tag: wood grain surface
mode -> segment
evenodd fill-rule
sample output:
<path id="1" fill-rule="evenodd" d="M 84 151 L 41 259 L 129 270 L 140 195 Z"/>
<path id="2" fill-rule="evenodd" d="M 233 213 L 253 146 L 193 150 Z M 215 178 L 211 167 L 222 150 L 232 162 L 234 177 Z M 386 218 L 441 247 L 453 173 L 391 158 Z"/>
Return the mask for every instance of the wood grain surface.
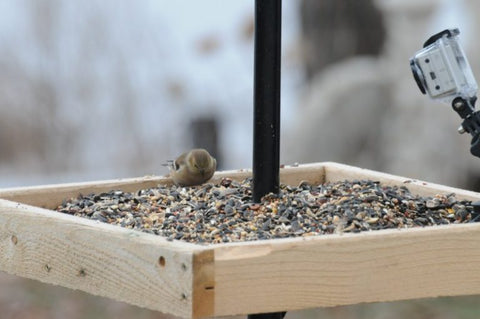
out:
<path id="1" fill-rule="evenodd" d="M 105 296 L 135 305 L 173 314 L 182 317 L 191 317 L 192 291 L 192 281 L 193 275 L 192 266 L 193 254 L 197 249 L 196 245 L 179 242 L 169 242 L 164 238 L 67 215 L 4 200 L 0 200 L 0 270 L 12 274 L 74 289 L 79 289 L 95 295 Z"/>
<path id="2" fill-rule="evenodd" d="M 306 239 L 292 239 L 270 240 L 262 242 L 221 245 L 215 247 L 215 315 L 227 315 L 269 312 L 383 301 L 390 301 L 430 297 L 480 294 L 480 223 L 412 229 L 378 231 L 356 234 L 332 235 Z"/>

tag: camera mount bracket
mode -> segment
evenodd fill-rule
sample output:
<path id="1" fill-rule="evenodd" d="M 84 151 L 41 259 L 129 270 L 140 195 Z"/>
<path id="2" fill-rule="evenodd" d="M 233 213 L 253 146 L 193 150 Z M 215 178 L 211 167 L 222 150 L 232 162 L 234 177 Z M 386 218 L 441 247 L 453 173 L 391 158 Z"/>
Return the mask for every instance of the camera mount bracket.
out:
<path id="1" fill-rule="evenodd" d="M 471 147 L 470 150 L 471 154 L 477 157 L 480 157 L 480 111 L 475 111 L 474 105 L 478 97 L 474 97 L 470 99 L 465 99 L 461 97 L 456 97 L 452 102 L 452 107 L 459 115 L 463 120 L 461 125 L 457 131 L 462 134 L 466 132 L 472 135 Z"/>

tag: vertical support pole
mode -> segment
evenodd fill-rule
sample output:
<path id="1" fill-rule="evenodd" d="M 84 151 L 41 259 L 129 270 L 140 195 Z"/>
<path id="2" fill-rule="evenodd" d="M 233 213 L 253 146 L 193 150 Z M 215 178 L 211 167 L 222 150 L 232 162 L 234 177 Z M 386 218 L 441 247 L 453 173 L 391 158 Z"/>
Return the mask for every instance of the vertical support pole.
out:
<path id="1" fill-rule="evenodd" d="M 258 203 L 265 194 L 272 192 L 278 194 L 279 186 L 280 128 L 280 86 L 281 64 L 281 0 L 255 0 L 255 40 L 254 59 L 254 127 L 253 134 L 254 138 L 253 145 L 253 200 Z"/>
<path id="2" fill-rule="evenodd" d="M 254 129 L 253 134 L 254 138 L 253 145 L 253 200 L 258 203 L 264 195 L 271 192 L 278 193 L 279 188 L 280 144 L 280 89 L 281 61 L 281 0 L 255 0 L 255 37 L 254 66 Z M 281 319 L 285 317 L 285 312 L 257 314 L 248 315 L 248 319 Z"/>

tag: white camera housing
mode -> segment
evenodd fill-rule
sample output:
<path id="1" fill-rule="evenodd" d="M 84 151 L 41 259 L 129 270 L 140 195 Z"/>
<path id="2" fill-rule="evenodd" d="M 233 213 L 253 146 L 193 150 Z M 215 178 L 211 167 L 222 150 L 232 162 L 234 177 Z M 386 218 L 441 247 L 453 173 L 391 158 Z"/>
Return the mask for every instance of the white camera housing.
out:
<path id="1" fill-rule="evenodd" d="M 457 96 L 469 101 L 476 96 L 478 87 L 466 57 L 458 41 L 459 29 L 451 29 L 445 30 L 433 36 L 425 42 L 424 48 L 416 53 L 410 60 L 410 65 L 415 79 L 420 89 L 424 94 L 428 93 L 431 98 L 441 100 L 450 104 Z"/>

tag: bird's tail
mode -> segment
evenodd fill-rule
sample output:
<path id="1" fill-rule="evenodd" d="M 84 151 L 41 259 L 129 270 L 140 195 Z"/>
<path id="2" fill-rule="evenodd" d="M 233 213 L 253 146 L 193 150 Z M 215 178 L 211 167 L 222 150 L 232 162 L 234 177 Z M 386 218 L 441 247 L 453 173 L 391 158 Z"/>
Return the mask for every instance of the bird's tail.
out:
<path id="1" fill-rule="evenodd" d="M 167 160 L 167 162 L 166 163 L 162 163 L 161 165 L 169 168 L 173 168 L 175 167 L 174 160 Z"/>

